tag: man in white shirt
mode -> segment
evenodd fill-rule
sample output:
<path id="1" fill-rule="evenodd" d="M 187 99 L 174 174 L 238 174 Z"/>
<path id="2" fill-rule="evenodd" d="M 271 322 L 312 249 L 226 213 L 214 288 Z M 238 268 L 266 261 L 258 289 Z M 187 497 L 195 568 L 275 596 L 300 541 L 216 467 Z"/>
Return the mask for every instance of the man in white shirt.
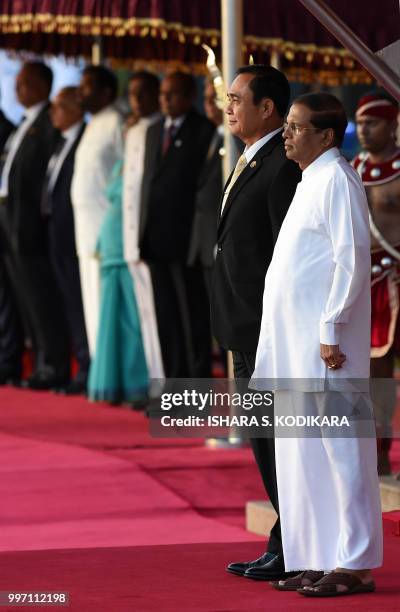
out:
<path id="1" fill-rule="evenodd" d="M 135 294 L 141 326 L 141 331 L 149 376 L 152 381 L 162 379 L 164 375 L 155 309 L 151 277 L 149 269 L 145 262 L 140 258 L 139 241 L 139 231 L 141 195 L 146 147 L 146 136 L 148 128 L 162 118 L 159 109 L 159 80 L 157 76 L 147 71 L 138 71 L 131 75 L 128 86 L 128 94 L 130 107 L 133 115 L 136 119 L 136 123 L 129 128 L 126 134 L 123 173 L 123 236 L 124 258 L 127 264 L 133 280 Z"/>
<path id="2" fill-rule="evenodd" d="M 58 133 L 51 124 L 48 114 L 48 98 L 52 83 L 52 71 L 42 62 L 26 62 L 17 76 L 16 87 L 18 99 L 25 108 L 25 117 L 15 134 L 2 171 L 1 184 L 2 212 L 1 217 L 3 229 L 6 238 L 7 260 L 13 287 L 26 329 L 32 341 L 34 357 L 34 373 L 26 384 L 33 389 L 47 389 L 65 383 L 68 375 L 69 361 L 67 338 L 60 299 L 48 257 L 48 248 L 45 222 L 41 214 L 41 199 L 46 170 Z"/>
<path id="3" fill-rule="evenodd" d="M 367 200 L 360 177 L 339 152 L 347 124 L 344 108 L 337 98 L 328 93 L 302 95 L 291 106 L 283 132 L 287 157 L 297 162 L 303 174 L 279 235 L 265 281 L 263 313 L 254 374 L 251 383 L 254 388 L 275 390 L 275 418 L 327 417 L 322 426 L 292 427 L 290 434 L 281 423 L 276 428 L 275 452 L 282 539 L 286 570 L 302 572 L 296 577 L 274 583 L 278 590 L 298 590 L 303 595 L 317 597 L 369 592 L 375 589 L 370 570 L 382 564 L 382 529 L 375 434 L 371 403 L 368 392 L 370 328 L 370 244 Z M 335 429 L 328 426 L 334 418 L 341 418 Z"/>
<path id="4" fill-rule="evenodd" d="M 115 75 L 103 66 L 89 66 L 84 69 L 79 89 L 81 102 L 84 110 L 93 115 L 77 148 L 71 191 L 75 222 L 76 243 L 80 269 L 82 292 L 87 333 L 90 352 L 93 356 L 95 349 L 99 310 L 99 265 L 96 256 L 96 245 L 101 224 L 109 203 L 105 194 L 106 185 L 115 162 L 123 156 L 122 133 L 122 118 L 113 105 L 117 95 L 117 81 Z"/>
<path id="5" fill-rule="evenodd" d="M 49 255 L 64 306 L 68 327 L 70 344 L 78 364 L 78 370 L 73 380 L 60 390 L 68 394 L 77 394 L 85 392 L 90 359 L 84 317 L 80 283 L 79 266 L 76 249 L 73 213 L 70 192 L 76 150 L 84 132 L 83 112 L 78 97 L 77 87 L 64 87 L 53 99 L 51 109 L 51 119 L 54 126 L 62 133 L 49 162 L 42 194 L 42 213 L 48 221 Z"/>

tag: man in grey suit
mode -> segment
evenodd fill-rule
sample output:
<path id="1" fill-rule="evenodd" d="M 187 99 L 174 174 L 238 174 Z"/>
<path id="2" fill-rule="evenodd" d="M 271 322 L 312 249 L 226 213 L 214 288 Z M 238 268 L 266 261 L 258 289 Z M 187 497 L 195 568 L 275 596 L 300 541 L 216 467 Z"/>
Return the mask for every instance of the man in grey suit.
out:
<path id="1" fill-rule="evenodd" d="M 188 260 L 188 266 L 200 265 L 204 273 L 207 290 L 210 292 L 211 272 L 214 261 L 214 253 L 217 240 L 217 225 L 219 205 L 223 187 L 222 157 L 221 156 L 224 139 L 223 112 L 216 104 L 216 92 L 212 81 L 207 79 L 204 89 L 204 107 L 207 118 L 214 124 L 216 128 L 208 150 L 205 164 L 199 178 L 195 204 L 195 212 L 189 249 Z"/>
<path id="2" fill-rule="evenodd" d="M 77 87 L 64 87 L 52 101 L 51 118 L 53 126 L 59 130 L 61 134 L 49 162 L 42 197 L 42 213 L 47 220 L 50 259 L 63 304 L 68 327 L 70 346 L 78 364 L 76 377 L 58 390 L 69 395 L 85 393 L 90 360 L 83 308 L 78 258 L 76 251 L 74 219 L 70 192 L 76 151 L 85 129 L 83 118 L 83 110 L 79 102 Z"/>

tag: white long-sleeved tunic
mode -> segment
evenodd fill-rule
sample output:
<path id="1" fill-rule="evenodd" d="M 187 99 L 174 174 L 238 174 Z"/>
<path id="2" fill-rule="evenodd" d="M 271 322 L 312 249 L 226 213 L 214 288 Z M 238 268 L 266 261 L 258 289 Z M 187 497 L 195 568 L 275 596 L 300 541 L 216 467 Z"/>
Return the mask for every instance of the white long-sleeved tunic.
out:
<path id="1" fill-rule="evenodd" d="M 140 202 L 142 181 L 143 177 L 146 142 L 146 135 L 148 127 L 161 118 L 161 114 L 157 112 L 148 117 L 143 117 L 134 126 L 130 127 L 126 135 L 124 157 L 123 180 L 123 196 L 122 200 L 123 210 L 123 234 L 124 256 L 125 261 L 129 263 L 134 262 L 138 262 L 140 258 L 139 245 Z"/>
<path id="2" fill-rule="evenodd" d="M 109 206 L 109 202 L 106 196 L 106 187 L 113 167 L 116 161 L 120 160 L 123 154 L 122 125 L 122 118 L 116 109 L 112 106 L 108 106 L 93 116 L 85 130 L 76 152 L 73 178 L 71 188 L 71 195 L 74 213 L 77 251 L 79 256 L 91 256 L 95 254 L 97 241 L 101 225 L 105 214 Z"/>
<path id="3" fill-rule="evenodd" d="M 352 379 L 366 380 L 369 376 L 370 316 L 370 240 L 367 201 L 363 185 L 358 175 L 335 147 L 321 155 L 305 169 L 280 232 L 266 277 L 263 304 L 263 314 L 255 367 L 250 387 L 275 389 L 294 388 L 306 391 L 321 391 L 328 388 L 339 390 L 346 389 L 345 380 Z M 340 370 L 329 370 L 320 357 L 320 343 L 331 345 L 337 344 L 348 357 Z M 290 379 L 297 379 L 297 385 L 291 386 Z"/>

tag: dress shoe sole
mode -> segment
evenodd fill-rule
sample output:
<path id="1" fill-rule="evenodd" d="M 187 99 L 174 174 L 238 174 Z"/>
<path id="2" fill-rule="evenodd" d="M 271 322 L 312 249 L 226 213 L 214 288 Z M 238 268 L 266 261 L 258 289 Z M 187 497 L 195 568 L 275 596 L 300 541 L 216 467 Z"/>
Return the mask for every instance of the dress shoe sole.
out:
<path id="1" fill-rule="evenodd" d="M 245 571 L 235 570 L 234 569 L 226 568 L 226 571 L 231 574 L 239 576 L 243 576 L 245 575 Z"/>
<path id="2" fill-rule="evenodd" d="M 274 581 L 284 580 L 298 575 L 299 572 L 283 572 L 279 573 L 278 572 L 274 573 L 264 574 L 245 573 L 244 576 L 246 578 L 257 581 L 265 581 L 269 582 Z"/>

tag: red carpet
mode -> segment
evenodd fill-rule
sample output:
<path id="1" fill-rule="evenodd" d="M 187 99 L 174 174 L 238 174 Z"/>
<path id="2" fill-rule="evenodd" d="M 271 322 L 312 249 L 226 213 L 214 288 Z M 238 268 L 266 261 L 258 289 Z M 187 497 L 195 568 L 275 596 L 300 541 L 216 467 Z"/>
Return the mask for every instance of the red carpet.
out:
<path id="1" fill-rule="evenodd" d="M 248 499 L 263 499 L 263 490 L 249 449 L 217 451 L 204 448 L 200 440 L 152 439 L 147 432 L 147 421 L 142 415 L 123 409 L 91 404 L 84 400 L 10 389 L 0 389 L 1 495 L 0 518 L 0 559 L 1 567 L 0 590 L 70 591 L 72 611 L 146 612 L 156 610 L 162 612 L 217 612 L 265 610 L 346 610 L 399 610 L 400 537 L 386 537 L 385 567 L 376 573 L 380 592 L 368 596 L 310 602 L 295 594 L 277 593 L 268 586 L 232 576 L 223 571 L 228 561 L 257 557 L 263 550 L 263 540 L 244 530 L 244 505 Z M 396 444 L 392 456 L 400 466 L 400 448 Z"/>
<path id="2" fill-rule="evenodd" d="M 11 553 L 1 553 L 0 558 L 2 565 L 1 589 L 13 590 L 66 591 L 70 594 L 70 610 L 88 612 L 217 612 L 312 611 L 398 612 L 400 608 L 399 599 L 398 553 L 399 545 L 395 538 L 387 539 L 385 552 L 386 568 L 376 571 L 376 579 L 379 585 L 379 592 L 368 595 L 310 601 L 294 593 L 279 593 L 268 585 L 233 576 L 223 571 L 223 567 L 232 559 L 252 558 L 259 553 L 260 545 L 255 543 L 225 544 L 203 544 L 63 550 Z"/>

